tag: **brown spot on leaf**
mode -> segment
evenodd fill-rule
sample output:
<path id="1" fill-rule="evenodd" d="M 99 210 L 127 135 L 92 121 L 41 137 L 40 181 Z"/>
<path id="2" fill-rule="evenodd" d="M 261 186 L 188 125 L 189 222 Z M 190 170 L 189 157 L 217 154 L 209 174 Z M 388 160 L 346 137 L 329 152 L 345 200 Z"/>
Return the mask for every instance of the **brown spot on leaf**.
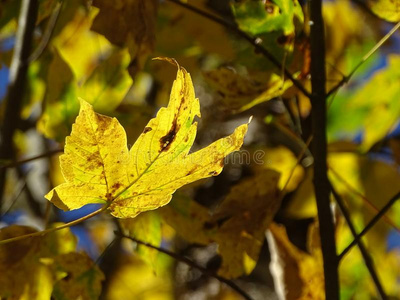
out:
<path id="1" fill-rule="evenodd" d="M 177 119 L 175 118 L 173 122 L 172 126 L 168 133 L 160 139 L 160 152 L 168 150 L 171 144 L 174 140 L 177 132 L 179 128 L 178 128 L 179 126 L 177 124 Z"/>
<path id="2" fill-rule="evenodd" d="M 119 189 L 122 185 L 120 182 L 118 182 L 114 184 L 111 188 L 112 192 L 114 192 Z"/>
<path id="3" fill-rule="evenodd" d="M 293 36 L 287 35 L 281 35 L 281 36 L 277 38 L 277 42 L 282 46 L 286 45 L 291 43 L 293 39 Z"/>
<path id="4" fill-rule="evenodd" d="M 143 133 L 143 134 L 147 134 L 146 133 L 151 131 L 153 129 L 150 127 L 145 127 Z"/>

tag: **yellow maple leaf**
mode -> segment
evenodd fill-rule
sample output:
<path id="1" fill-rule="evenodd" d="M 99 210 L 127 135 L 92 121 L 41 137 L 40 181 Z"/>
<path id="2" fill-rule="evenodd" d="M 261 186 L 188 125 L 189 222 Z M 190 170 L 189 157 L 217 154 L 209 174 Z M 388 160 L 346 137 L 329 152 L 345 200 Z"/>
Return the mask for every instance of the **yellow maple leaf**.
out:
<path id="1" fill-rule="evenodd" d="M 76 209 L 90 203 L 103 203 L 108 205 L 112 215 L 119 218 L 132 218 L 144 211 L 155 209 L 168 203 L 176 189 L 184 185 L 203 178 L 217 175 L 222 171 L 224 157 L 241 147 L 248 124 L 240 125 L 231 135 L 221 139 L 196 152 L 188 154 L 196 136 L 197 124 L 194 120 L 196 116 L 200 117 L 199 99 L 195 98 L 194 89 L 190 75 L 173 60 L 164 59 L 176 64 L 178 68 L 177 77 L 173 84 L 168 107 L 160 109 L 156 117 L 150 120 L 143 132 L 129 151 L 125 131 L 116 119 L 95 113 L 91 105 L 82 99 L 80 112 L 70 134 L 67 138 L 64 153 L 60 158 L 61 169 L 66 182 L 49 192 L 45 197 L 61 209 L 68 210 Z"/>

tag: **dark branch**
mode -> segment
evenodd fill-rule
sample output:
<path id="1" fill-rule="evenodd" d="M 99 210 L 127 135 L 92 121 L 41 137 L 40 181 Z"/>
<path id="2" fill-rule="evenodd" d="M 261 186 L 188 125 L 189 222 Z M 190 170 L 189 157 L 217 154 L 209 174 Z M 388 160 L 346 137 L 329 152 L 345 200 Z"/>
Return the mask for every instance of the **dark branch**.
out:
<path id="1" fill-rule="evenodd" d="M 61 10 L 63 3 L 63 1 L 61 1 L 56 3 L 55 7 L 50 17 L 45 31 L 40 42 L 40 43 L 32 54 L 29 58 L 30 63 L 36 60 L 41 56 L 48 45 L 57 23 Z"/>
<path id="2" fill-rule="evenodd" d="M 4 116 L 1 133 L 0 158 L 8 160 L 13 158 L 14 151 L 13 138 L 16 127 L 19 122 L 23 96 L 23 93 L 25 89 L 26 77 L 29 64 L 29 58 L 34 30 L 38 12 L 38 0 L 23 0 L 21 4 L 21 9 L 19 18 L 14 51 L 10 69 L 8 93 L 6 98 Z M 0 171 L 0 213 L 1 215 L 4 189 L 6 178 L 6 168 Z"/>
<path id="3" fill-rule="evenodd" d="M 38 159 L 45 158 L 49 157 L 55 154 L 63 152 L 63 149 L 55 149 L 49 151 L 23 160 L 11 162 L 3 165 L 0 165 L 0 170 L 10 168 L 16 167 L 24 164 Z"/>
<path id="4" fill-rule="evenodd" d="M 391 198 L 388 202 L 378 213 L 367 225 L 355 238 L 351 244 L 345 248 L 339 256 L 339 260 L 341 260 L 348 252 L 354 245 L 356 245 L 359 240 L 377 223 L 385 214 L 394 204 L 400 197 L 400 192 L 399 192 Z"/>
<path id="5" fill-rule="evenodd" d="M 377 274 L 374 267 L 373 262 L 362 240 L 358 240 L 357 243 L 363 258 L 366 266 L 371 276 L 377 290 L 382 300 L 386 300 L 388 299 Z M 352 234 L 356 239 L 357 233 L 355 228 L 353 224 L 349 213 L 346 208 L 343 199 L 339 195 L 331 184 L 331 190 L 334 197 L 345 219 Z"/>
<path id="6" fill-rule="evenodd" d="M 327 176 L 327 152 L 326 129 L 326 81 L 325 58 L 325 48 L 324 25 L 322 14 L 322 0 L 310 0 L 310 26 L 311 56 L 312 112 L 313 152 L 314 160 L 314 176 L 313 180 L 317 204 L 322 253 L 324 266 L 325 292 L 327 300 L 339 300 L 339 295 L 338 261 L 336 251 L 335 234 L 333 217 L 330 205 L 330 185 Z"/>
<path id="7" fill-rule="evenodd" d="M 129 239 L 141 245 L 154 249 L 188 265 L 189 266 L 202 272 L 203 274 L 216 279 L 223 283 L 224 283 L 230 287 L 243 297 L 243 298 L 248 300 L 252 300 L 252 298 L 235 283 L 232 281 L 224 278 L 195 263 L 195 262 L 186 257 L 181 256 L 175 253 L 163 248 L 155 246 L 137 239 L 123 234 L 118 231 L 114 233 L 118 236 Z"/>
<path id="8" fill-rule="evenodd" d="M 167 0 L 181 6 L 215 22 L 221 25 L 235 33 L 250 43 L 258 52 L 262 54 L 281 71 L 282 69 L 285 75 L 303 94 L 309 98 L 312 96 L 305 88 L 300 81 L 296 80 L 293 76 L 273 55 L 266 49 L 260 45 L 257 38 L 251 36 L 239 29 L 236 25 L 229 22 L 221 18 L 209 13 L 199 9 L 189 4 L 182 2 L 178 0 Z"/>

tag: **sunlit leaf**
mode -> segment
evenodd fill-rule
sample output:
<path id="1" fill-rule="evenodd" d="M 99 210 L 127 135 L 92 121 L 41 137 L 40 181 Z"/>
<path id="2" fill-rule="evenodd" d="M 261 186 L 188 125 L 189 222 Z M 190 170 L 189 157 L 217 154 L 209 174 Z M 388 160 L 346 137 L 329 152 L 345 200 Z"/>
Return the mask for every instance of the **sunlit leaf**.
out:
<path id="1" fill-rule="evenodd" d="M 224 156 L 241 148 L 248 124 L 241 125 L 228 137 L 221 139 L 194 153 L 188 154 L 196 135 L 197 123 L 193 121 L 195 116 L 200 116 L 199 103 L 195 97 L 191 78 L 184 68 L 179 67 L 177 78 L 173 86 L 168 107 L 160 109 L 156 117 L 149 122 L 135 144 L 128 151 L 125 131 L 116 119 L 97 114 L 87 102 L 81 99 L 81 109 L 72 130 L 71 135 L 67 137 L 64 155 L 60 157 L 61 168 L 67 182 L 57 187 L 45 196 L 63 210 L 76 209 L 90 203 L 103 203 L 108 205 L 112 215 L 121 218 L 134 217 L 144 211 L 155 209 L 168 203 L 176 189 L 184 185 L 203 178 L 217 175 L 222 171 Z"/>
<path id="2" fill-rule="evenodd" d="M 242 30 L 246 31 L 254 35 L 257 35 L 274 31 L 282 31 L 285 36 L 293 35 L 295 31 L 295 25 L 298 25 L 302 23 L 304 18 L 301 6 L 296 0 L 285 0 L 261 1 L 248 0 L 232 4 L 232 10 L 236 20 Z"/>
<path id="3" fill-rule="evenodd" d="M 367 3 L 372 12 L 378 16 L 379 17 L 387 21 L 393 22 L 397 22 L 400 21 L 400 2 L 397 0 L 368 0 Z"/>
<path id="4" fill-rule="evenodd" d="M 374 73 L 373 77 L 361 88 L 353 95 L 343 98 L 339 98 L 333 102 L 329 114 L 329 128 L 331 139 L 343 136 L 350 138 L 361 132 L 362 136 L 361 150 L 366 151 L 383 138 L 393 130 L 400 115 L 400 105 L 397 97 L 400 91 L 397 82 L 400 77 L 400 57 L 396 55 L 392 55 L 388 57 L 388 63 L 386 67 Z"/>

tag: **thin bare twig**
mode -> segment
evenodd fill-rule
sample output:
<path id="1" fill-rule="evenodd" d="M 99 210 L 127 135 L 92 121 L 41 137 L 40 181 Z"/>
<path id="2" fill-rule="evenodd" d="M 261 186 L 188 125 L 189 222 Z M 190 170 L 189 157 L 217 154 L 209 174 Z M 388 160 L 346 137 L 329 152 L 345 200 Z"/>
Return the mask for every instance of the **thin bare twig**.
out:
<path id="1" fill-rule="evenodd" d="M 349 75 L 343 77 L 342 80 L 337 83 L 327 94 L 328 97 L 334 93 L 341 87 L 348 82 L 357 70 L 384 44 L 400 27 L 400 22 L 398 22 L 386 35 L 365 54 L 361 60 L 353 69 L 349 74 Z"/>
<path id="2" fill-rule="evenodd" d="M 29 158 L 18 161 L 10 162 L 6 164 L 0 165 L 0 170 L 10 168 L 17 167 L 24 164 L 38 159 L 45 158 L 49 157 L 55 154 L 60 153 L 64 151 L 61 147 L 60 149 L 55 149 Z"/>
<path id="3" fill-rule="evenodd" d="M 29 207 L 32 212 L 39 218 L 43 217 L 43 216 L 40 203 L 34 196 L 30 185 L 27 179 L 27 174 L 24 173 L 21 167 L 17 167 L 16 169 L 18 176 L 21 180 L 25 181 L 24 193 Z"/>
<path id="4" fill-rule="evenodd" d="M 191 267 L 200 271 L 204 274 L 208 276 L 216 279 L 232 288 L 234 290 L 244 298 L 248 300 L 252 300 L 252 298 L 235 283 L 232 281 L 224 278 L 195 263 L 195 262 L 188 258 L 177 254 L 166 249 L 159 247 L 153 245 L 129 236 L 125 235 L 117 231 L 114 233 L 118 236 L 129 239 L 137 243 L 146 247 L 154 249 L 171 257 L 178 261 L 182 262 L 186 264 Z"/>
<path id="5" fill-rule="evenodd" d="M 280 70 L 284 69 L 283 70 L 285 75 L 303 94 L 309 98 L 312 96 L 305 88 L 300 81 L 294 78 L 292 74 L 285 68 L 282 65 L 271 53 L 260 44 L 258 39 L 249 35 L 241 30 L 234 24 L 214 15 L 207 12 L 199 9 L 187 3 L 182 2 L 178 0 L 167 0 L 185 8 L 213 21 L 221 25 L 235 33 L 250 43 L 258 52 L 262 54 L 273 64 Z"/>
<path id="6" fill-rule="evenodd" d="M 23 182 L 18 189 L 18 190 L 15 194 L 14 198 L 11 201 L 11 202 L 10 206 L 6 209 L 2 215 L 3 216 L 9 213 L 22 193 L 24 189 L 26 186 L 26 181 L 23 181 Z"/>
<path id="7" fill-rule="evenodd" d="M 289 176 L 281 192 L 282 196 L 286 194 L 287 188 L 288 185 L 294 173 L 296 168 L 300 163 L 300 162 L 304 156 L 312 140 L 313 136 L 311 135 L 306 142 L 302 150 L 299 154 L 297 158 L 297 160 L 295 164 L 291 170 L 289 174 Z"/>
<path id="8" fill-rule="evenodd" d="M 330 166 L 329 165 L 329 169 L 333 174 L 333 175 L 345 185 L 348 190 L 357 196 L 361 198 L 374 213 L 375 213 L 379 212 L 379 209 L 365 196 L 358 191 L 352 186 L 337 172 Z M 397 231 L 400 233 L 400 229 L 388 216 L 384 215 L 382 216 L 383 220 L 391 226 Z"/>
<path id="9" fill-rule="evenodd" d="M 46 30 L 43 35 L 41 40 L 40 43 L 35 50 L 30 56 L 28 60 L 31 63 L 38 59 L 41 56 L 48 45 L 57 23 L 61 10 L 62 6 L 64 2 L 60 1 L 61 2 L 57 2 L 53 11 L 47 24 Z"/>
<path id="10" fill-rule="evenodd" d="M 340 261 L 349 251 L 353 246 L 357 244 L 357 243 L 385 214 L 393 205 L 400 197 L 400 192 L 399 192 L 391 198 L 388 202 L 379 212 L 355 238 L 342 252 L 338 257 Z"/>
<path id="11" fill-rule="evenodd" d="M 388 299 L 377 274 L 372 260 L 362 240 L 358 240 L 357 245 L 360 250 L 366 266 L 370 274 L 375 285 L 376 289 L 382 300 L 386 300 Z M 343 199 L 339 195 L 331 184 L 331 190 L 334 197 L 344 217 L 353 236 L 355 239 L 357 236 L 357 232 L 353 224 L 349 213 L 346 208 Z"/>

